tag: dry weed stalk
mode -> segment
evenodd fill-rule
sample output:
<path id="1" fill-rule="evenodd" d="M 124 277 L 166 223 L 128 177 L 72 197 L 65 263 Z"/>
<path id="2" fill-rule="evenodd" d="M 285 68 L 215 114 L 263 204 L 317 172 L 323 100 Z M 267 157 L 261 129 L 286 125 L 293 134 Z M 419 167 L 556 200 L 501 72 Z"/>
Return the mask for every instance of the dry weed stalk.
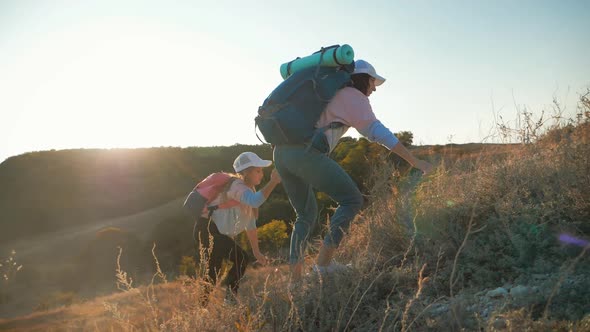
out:
<path id="1" fill-rule="evenodd" d="M 449 280 L 450 296 L 451 299 L 454 298 L 454 293 L 453 289 L 459 278 L 455 278 L 456 269 L 459 256 L 467 242 L 470 235 L 482 231 L 487 226 L 485 225 L 478 229 L 474 231 L 471 230 L 473 225 L 473 221 L 475 216 L 475 212 L 477 204 L 477 202 L 475 202 L 472 208 L 471 214 L 466 233 L 462 242 L 456 253 L 453 261 L 453 265 Z M 455 306 L 451 306 L 451 311 L 455 320 L 460 327 L 461 323 L 458 317 Z"/>
<path id="2" fill-rule="evenodd" d="M 415 320 L 410 325 L 406 326 L 410 310 L 413 304 L 420 296 L 422 292 L 424 287 L 429 280 L 429 277 L 422 277 L 427 264 L 424 264 L 421 269 L 419 273 L 418 282 L 418 288 L 414 296 L 406 304 L 404 312 L 402 316 L 401 329 L 402 332 L 408 331 L 411 326 Z"/>
<path id="3" fill-rule="evenodd" d="M 355 307 L 349 318 L 349 319 L 344 330 L 348 330 L 348 328 L 350 325 L 354 316 L 368 291 L 369 291 L 377 280 L 383 275 L 386 270 L 383 270 L 374 278 L 373 279 L 369 285 L 362 294 Z M 360 279 L 358 284 L 354 291 L 352 292 L 350 298 L 349 296 L 349 301 L 352 297 L 352 296 L 360 286 L 360 284 L 362 280 L 362 278 L 358 278 Z M 348 307 L 348 301 L 344 307 Z"/>
<path id="4" fill-rule="evenodd" d="M 406 251 L 400 264 L 400 269 L 403 269 L 403 267 L 411 250 L 414 246 L 417 234 L 417 230 L 416 219 L 418 215 L 418 211 L 417 210 L 412 221 L 413 227 L 412 237 L 409 245 Z"/>
<path id="5" fill-rule="evenodd" d="M 121 269 L 120 261 L 122 254 L 123 249 L 119 246 L 118 248 L 119 252 L 116 259 L 116 281 L 117 289 L 118 289 L 122 291 L 131 291 L 135 289 L 133 286 L 133 280 L 125 271 Z"/>
<path id="6" fill-rule="evenodd" d="M 110 313 L 111 317 L 115 319 L 115 320 L 119 325 L 123 326 L 125 330 L 133 330 L 133 324 L 130 323 L 129 318 L 128 316 L 124 314 L 120 311 L 117 303 L 111 303 L 106 301 L 102 303 L 106 312 Z"/>
<path id="7" fill-rule="evenodd" d="M 467 242 L 470 235 L 477 233 L 485 229 L 486 225 L 483 226 L 476 230 L 472 231 L 473 221 L 474 221 L 475 213 L 477 202 L 473 205 L 471 216 L 468 225 L 466 233 L 462 242 L 455 255 L 455 256 L 451 273 L 449 280 L 450 296 L 452 299 L 454 296 L 453 288 L 459 279 L 455 279 L 456 268 L 459 256 Z"/>
<path id="8" fill-rule="evenodd" d="M 382 322 L 379 329 L 379 332 L 383 331 L 384 328 L 387 321 L 387 319 L 391 311 L 393 311 L 393 310 L 390 304 L 389 300 L 391 293 L 390 293 L 386 299 L 386 303 L 387 305 L 383 315 Z M 399 316 L 399 311 L 398 314 Z"/>
<path id="9" fill-rule="evenodd" d="M 155 288 L 156 278 L 159 278 L 162 282 L 167 283 L 166 275 L 161 270 L 159 262 L 155 253 L 156 244 L 154 243 L 151 251 L 156 265 L 156 271 L 152 277 L 150 284 L 147 285 L 145 293 L 143 293 L 138 289 L 133 286 L 133 279 L 121 268 L 120 261 L 123 251 L 122 247 L 118 247 L 119 251 L 116 261 L 117 266 L 116 270 L 117 288 L 125 292 L 135 292 L 140 295 L 143 304 L 149 309 L 151 321 L 152 321 L 153 327 L 160 327 L 160 309 L 156 304 L 158 300 L 155 293 Z"/>
<path id="10" fill-rule="evenodd" d="M 289 289 L 287 293 L 290 305 L 290 309 L 282 328 L 283 331 L 291 330 L 292 327 L 298 326 L 302 329 L 303 329 L 302 322 L 300 316 L 299 311 L 295 302 L 293 293 Z"/>

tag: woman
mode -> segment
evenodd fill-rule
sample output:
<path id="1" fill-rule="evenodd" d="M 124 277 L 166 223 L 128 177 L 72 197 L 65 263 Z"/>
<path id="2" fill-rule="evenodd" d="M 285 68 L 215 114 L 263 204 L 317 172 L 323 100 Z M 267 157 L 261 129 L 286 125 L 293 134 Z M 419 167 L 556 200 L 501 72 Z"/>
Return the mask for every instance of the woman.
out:
<path id="1" fill-rule="evenodd" d="M 263 168 L 269 166 L 272 162 L 268 160 L 263 160 L 253 152 L 244 152 L 235 159 L 233 166 L 236 172 L 235 179 L 231 181 L 228 189 L 211 202 L 209 206 L 216 206 L 229 200 L 236 200 L 239 204 L 229 208 L 221 208 L 213 211 L 209 220 L 205 213 L 196 224 L 197 228 L 195 234 L 200 253 L 206 253 L 209 261 L 201 262 L 207 264 L 208 281 L 214 285 L 221 271 L 222 263 L 226 260 L 232 262 L 232 267 L 228 272 L 225 282 L 233 294 L 237 295 L 240 280 L 243 276 L 249 261 L 248 255 L 235 241 L 235 237 L 245 230 L 254 255 L 258 263 L 266 264 L 266 257 L 259 251 L 256 223 L 258 215 L 257 208 L 264 203 L 272 191 L 281 181 L 276 170 L 272 171 L 270 180 L 259 192 L 254 189 L 259 185 L 264 177 Z M 203 302 L 205 304 L 212 287 L 208 287 Z"/>
<path id="2" fill-rule="evenodd" d="M 300 145 L 277 145 L 274 150 L 275 166 L 280 175 L 285 189 L 297 216 L 290 242 L 290 260 L 292 281 L 301 280 L 303 269 L 303 255 L 309 233 L 317 219 L 318 214 L 314 188 L 327 194 L 338 203 L 338 207 L 330 220 L 330 228 L 317 257 L 315 269 L 322 272 L 329 272 L 336 267 L 330 265 L 336 250 L 351 222 L 362 207 L 363 199 L 357 186 L 346 172 L 326 154 L 302 144 Z M 394 134 L 375 117 L 368 98 L 386 79 L 377 74 L 373 66 L 364 60 L 357 60 L 352 76 L 353 86 L 340 89 L 327 106 L 316 126 L 318 128 L 328 128 L 324 133 L 330 152 L 335 147 L 338 141 L 350 127 L 354 127 L 361 134 L 370 140 L 380 143 L 407 161 L 414 167 L 426 173 L 431 172 L 432 164 L 416 158 L 400 143 Z M 338 123 L 343 125 L 330 126 Z"/>

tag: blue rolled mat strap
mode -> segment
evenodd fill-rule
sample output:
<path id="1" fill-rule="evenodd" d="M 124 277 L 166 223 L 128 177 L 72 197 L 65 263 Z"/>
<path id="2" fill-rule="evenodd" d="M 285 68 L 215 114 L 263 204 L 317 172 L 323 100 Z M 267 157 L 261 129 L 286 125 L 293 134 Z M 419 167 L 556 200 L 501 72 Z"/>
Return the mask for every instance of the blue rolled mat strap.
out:
<path id="1" fill-rule="evenodd" d="M 351 64 L 354 60 L 354 51 L 351 46 L 347 44 L 336 45 L 325 48 L 308 56 L 302 58 L 298 58 L 287 63 L 283 63 L 280 67 L 281 76 L 285 79 L 294 73 L 302 69 L 318 65 L 323 66 L 337 67 L 338 66 Z"/>

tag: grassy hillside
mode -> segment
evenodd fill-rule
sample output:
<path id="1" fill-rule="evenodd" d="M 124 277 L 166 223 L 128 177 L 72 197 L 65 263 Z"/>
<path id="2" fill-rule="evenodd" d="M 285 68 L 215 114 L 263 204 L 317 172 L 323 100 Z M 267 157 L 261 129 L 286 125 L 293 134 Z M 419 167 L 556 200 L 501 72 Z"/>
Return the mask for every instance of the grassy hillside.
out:
<path id="1" fill-rule="evenodd" d="M 191 235 L 193 222 L 187 218 L 180 207 L 185 194 L 199 177 L 198 172 L 208 173 L 230 165 L 235 155 L 244 150 L 264 149 L 263 147 L 235 146 L 231 147 L 183 149 L 168 148 L 131 150 L 81 150 L 45 152 L 30 160 L 28 154 L 11 160 L 9 164 L 3 164 L 4 174 L 20 163 L 22 167 L 14 168 L 15 175 L 3 190 L 10 188 L 39 177 L 30 175 L 35 164 L 50 157 L 54 159 L 65 158 L 67 162 L 52 162 L 51 183 L 40 182 L 36 190 L 47 194 L 47 200 L 27 209 L 27 216 L 43 213 L 57 216 L 53 223 L 38 224 L 35 219 L 2 219 L 0 226 L 6 237 L 12 232 L 10 240 L 0 242 L 1 257 L 7 257 L 12 250 L 16 251 L 14 258 L 23 266 L 18 279 L 11 291 L 0 294 L 0 307 L 3 317 L 27 313 L 33 309 L 56 305 L 74 298 L 86 298 L 114 291 L 113 272 L 118 245 L 126 249 L 122 259 L 128 263 L 130 275 L 138 282 L 148 281 L 152 269 L 151 248 L 154 243 L 163 270 L 171 275 L 177 275 L 184 256 L 191 256 L 194 250 Z M 350 139 L 338 147 L 334 157 L 352 174 L 365 192 L 372 186 L 368 173 L 378 162 L 386 162 L 403 170 L 406 165 L 390 156 L 384 159 L 383 147 L 365 141 Z M 469 160 L 482 153 L 497 153 L 513 148 L 507 145 L 478 145 L 417 147 L 416 151 L 436 160 L 444 155 L 456 160 Z M 290 223 L 293 219 L 293 211 L 280 187 L 262 208 L 260 221 L 276 219 Z M 154 196 L 164 197 L 168 195 L 174 199 L 162 203 L 145 195 L 136 203 L 145 208 L 136 214 L 132 212 L 123 196 L 140 191 L 152 191 Z M 86 219 L 71 224 L 66 222 L 73 212 L 94 209 L 102 207 L 101 215 L 125 215 L 121 217 Z M 171 166 L 154 168 L 145 163 L 130 162 L 134 160 L 151 158 L 162 162 L 179 159 L 178 154 L 188 160 L 193 158 L 194 169 L 187 166 L 192 163 L 187 161 Z M 70 163 L 81 155 L 91 160 L 105 158 L 109 161 L 92 165 L 92 171 L 84 167 L 78 170 Z M 26 198 L 20 200 L 16 196 L 10 198 L 10 205 L 5 201 L 5 214 L 10 215 L 20 204 L 31 204 Z M 117 182 L 109 186 L 102 186 L 95 190 L 87 186 L 98 173 L 103 174 L 101 182 Z M 321 208 L 329 213 L 333 202 L 319 193 Z M 66 204 L 71 207 L 65 211 L 54 206 L 65 196 L 72 198 Z M 108 188 L 113 191 L 99 200 L 97 193 Z M 350 158 L 357 155 L 359 151 L 368 154 L 370 158 Z M 121 179 L 133 179 L 143 185 L 131 186 L 124 184 L 134 181 Z M 26 230 L 26 236 L 18 237 L 14 230 Z M 113 180 L 122 172 L 126 174 L 117 181 Z M 148 180 L 150 176 L 158 177 L 159 181 Z M 70 182 L 69 186 L 60 186 L 61 182 Z M 460 156 L 452 155 L 457 151 L 463 151 Z M 277 246 L 263 244 L 263 247 L 274 248 Z M 181 186 L 187 187 L 178 195 Z M 257 153 L 267 158 L 264 151 Z M 203 160 L 210 162 L 206 168 Z M 73 173 L 83 174 L 74 178 Z M 16 224 L 10 220 L 20 220 Z"/>
<path id="2" fill-rule="evenodd" d="M 204 309 L 197 300 L 203 288 L 199 278 L 177 277 L 153 269 L 147 286 L 130 285 L 127 270 L 134 262 L 121 260 L 118 280 L 123 292 L 89 300 L 72 300 L 68 306 L 14 319 L 0 320 L 0 330 L 60 330 L 75 329 L 136 331 L 147 330 L 277 331 L 281 330 L 430 331 L 590 331 L 590 273 L 589 246 L 562 242 L 560 235 L 567 234 L 582 240 L 590 238 L 590 162 L 590 125 L 586 123 L 533 145 L 513 146 L 499 155 L 487 151 L 459 159 L 441 155 L 437 171 L 426 179 L 414 175 L 390 177 L 396 173 L 391 162 L 383 159 L 371 172 L 370 204 L 356 220 L 337 257 L 340 262 L 350 264 L 350 270 L 327 277 L 309 273 L 301 284 L 289 284 L 285 264 L 249 270 L 236 305 L 224 303 L 222 287 L 217 288 L 210 304 Z M 311 246 L 309 260 L 317 247 Z"/>
<path id="3" fill-rule="evenodd" d="M 224 304 L 222 287 L 217 288 L 210 306 L 202 307 L 197 300 L 204 288 L 191 259 L 193 248 L 189 234 L 192 227 L 176 208 L 186 192 L 161 202 L 150 197 L 143 210 L 82 223 L 75 227 L 66 224 L 61 230 L 7 242 L 18 249 L 15 255 L 7 252 L 0 268 L 5 277 L 0 286 L 0 311 L 5 318 L 35 312 L 19 318 L 0 319 L 0 330 L 66 330 L 70 329 L 123 330 L 241 330 L 316 330 L 455 331 L 536 330 L 590 331 L 590 244 L 590 112 L 583 114 L 575 123 L 559 126 L 535 137 L 535 143 L 516 145 L 452 145 L 415 148 L 415 153 L 437 164 L 435 173 L 426 177 L 407 171 L 406 165 L 366 140 L 345 140 L 332 155 L 356 180 L 366 197 L 366 206 L 354 222 L 336 260 L 349 265 L 349 270 L 324 278 L 310 272 L 302 284 L 290 284 L 284 263 L 287 252 L 275 243 L 262 243 L 274 260 L 271 266 L 248 271 L 236 305 Z M 283 214 L 289 209 L 279 191 L 267 204 L 266 217 L 293 220 Z M 227 166 L 240 151 L 222 154 L 213 147 L 206 160 L 222 160 Z M 157 180 L 149 187 L 161 194 L 175 191 Z M 267 230 L 265 241 L 290 229 L 282 227 Z M 323 211 L 330 211 L 330 200 L 318 192 Z M 308 253 L 308 268 L 317 249 L 315 240 Z M 12 179 L 9 185 L 16 188 L 27 181 Z M 129 186 L 119 183 L 115 185 L 125 191 Z M 325 231 L 322 226 L 313 236 L 318 236 Z M 55 205 L 44 211 L 60 211 Z M 164 148 L 161 152 L 185 150 Z"/>

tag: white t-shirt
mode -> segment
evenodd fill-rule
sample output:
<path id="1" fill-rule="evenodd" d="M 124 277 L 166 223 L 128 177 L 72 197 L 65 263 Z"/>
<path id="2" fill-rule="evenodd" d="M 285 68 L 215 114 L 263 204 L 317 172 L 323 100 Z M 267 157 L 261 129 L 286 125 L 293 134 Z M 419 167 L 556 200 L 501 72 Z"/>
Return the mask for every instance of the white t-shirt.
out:
<path id="1" fill-rule="evenodd" d="M 257 214 L 254 208 L 248 205 L 242 203 L 233 207 L 224 209 L 218 209 L 213 212 L 212 218 L 221 234 L 234 237 L 243 231 L 248 230 L 256 229 L 256 220 Z M 235 179 L 227 192 L 221 194 L 209 204 L 212 205 L 217 205 L 231 199 L 239 202 L 245 191 L 254 191 L 250 188 L 240 179 Z"/>
<path id="2" fill-rule="evenodd" d="M 373 111 L 367 96 L 353 87 L 345 87 L 337 92 L 333 99 L 329 102 L 315 127 L 321 128 L 335 122 L 339 122 L 345 125 L 338 128 L 331 128 L 324 131 L 331 150 L 332 151 L 340 139 L 346 132 L 351 127 L 355 128 L 360 134 L 372 141 L 376 141 L 390 149 L 399 141 L 388 128 L 384 127 L 376 117 Z"/>

